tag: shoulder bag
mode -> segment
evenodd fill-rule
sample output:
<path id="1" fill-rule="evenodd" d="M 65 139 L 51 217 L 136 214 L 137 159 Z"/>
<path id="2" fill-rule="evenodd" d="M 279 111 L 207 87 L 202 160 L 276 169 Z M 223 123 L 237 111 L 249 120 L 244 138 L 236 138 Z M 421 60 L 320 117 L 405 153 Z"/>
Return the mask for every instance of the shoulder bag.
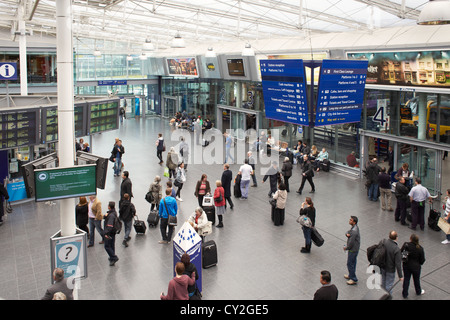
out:
<path id="1" fill-rule="evenodd" d="M 168 210 L 167 207 L 165 200 L 166 199 L 163 199 L 166 211 L 168 215 L 168 225 L 171 226 L 176 226 L 177 224 L 177 217 L 175 216 L 170 215 Z"/>
<path id="2" fill-rule="evenodd" d="M 300 215 L 297 219 L 296 221 L 302 226 L 309 228 L 312 227 L 312 223 L 310 219 L 310 218 L 305 215 Z"/>

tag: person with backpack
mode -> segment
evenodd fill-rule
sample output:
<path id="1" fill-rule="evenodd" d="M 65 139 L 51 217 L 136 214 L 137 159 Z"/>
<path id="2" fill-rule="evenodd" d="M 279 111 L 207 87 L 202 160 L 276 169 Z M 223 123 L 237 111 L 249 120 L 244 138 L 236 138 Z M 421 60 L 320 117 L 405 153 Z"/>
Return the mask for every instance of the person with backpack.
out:
<path id="1" fill-rule="evenodd" d="M 390 231 L 388 239 L 382 240 L 386 251 L 385 256 L 385 260 L 384 265 L 381 269 L 382 280 L 382 287 L 391 294 L 391 291 L 394 285 L 395 275 L 396 270 L 400 281 L 404 280 L 403 279 L 402 265 L 401 252 L 397 242 L 398 240 L 398 235 L 396 231 Z"/>
<path id="2" fill-rule="evenodd" d="M 349 285 L 353 285 L 357 284 L 358 280 L 356 275 L 356 271 L 357 257 L 359 252 L 360 246 L 360 235 L 359 228 L 357 224 L 359 219 L 355 216 L 351 216 L 349 222 L 351 228 L 346 234 L 347 239 L 347 243 L 343 250 L 348 252 L 347 263 L 348 275 L 343 276 L 349 281 L 345 282 Z"/>
<path id="3" fill-rule="evenodd" d="M 109 256 L 110 266 L 114 266 L 119 259 L 115 253 L 115 237 L 116 233 L 120 232 L 121 224 L 116 212 L 115 207 L 115 202 L 111 201 L 108 204 L 108 210 L 104 218 L 104 246 L 105 250 Z"/>
<path id="4" fill-rule="evenodd" d="M 403 298 L 408 298 L 408 292 L 411 276 L 413 277 L 415 291 L 417 295 L 422 295 L 426 292 L 420 287 L 420 279 L 421 267 L 425 261 L 425 256 L 423 247 L 419 243 L 419 239 L 417 235 L 413 234 L 410 237 L 410 242 L 405 242 L 401 248 L 402 256 L 404 278 L 402 294 Z"/>

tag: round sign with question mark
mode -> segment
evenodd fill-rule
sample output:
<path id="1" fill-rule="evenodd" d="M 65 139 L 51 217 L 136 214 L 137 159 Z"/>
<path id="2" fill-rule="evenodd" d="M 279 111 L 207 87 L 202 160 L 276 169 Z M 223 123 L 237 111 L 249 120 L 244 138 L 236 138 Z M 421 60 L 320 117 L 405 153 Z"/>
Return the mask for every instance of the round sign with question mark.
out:
<path id="1" fill-rule="evenodd" d="M 71 244 L 68 244 L 63 246 L 59 249 L 58 256 L 59 260 L 63 262 L 70 262 L 74 260 L 78 255 L 78 248 L 75 246 Z"/>

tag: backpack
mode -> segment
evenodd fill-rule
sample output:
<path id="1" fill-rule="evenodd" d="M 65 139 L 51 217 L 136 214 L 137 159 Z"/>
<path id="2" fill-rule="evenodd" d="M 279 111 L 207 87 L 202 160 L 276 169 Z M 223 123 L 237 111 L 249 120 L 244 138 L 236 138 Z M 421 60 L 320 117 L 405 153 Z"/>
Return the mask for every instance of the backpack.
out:
<path id="1" fill-rule="evenodd" d="M 383 239 L 380 243 L 370 246 L 367 250 L 367 257 L 369 261 L 370 265 L 375 265 L 381 268 L 384 268 L 386 259 L 386 249 L 384 244 L 384 240 Z"/>
<path id="2" fill-rule="evenodd" d="M 122 228 L 122 222 L 121 222 L 119 217 L 116 215 L 114 222 L 114 226 L 113 227 L 115 231 L 116 234 L 119 234 L 121 232 Z"/>

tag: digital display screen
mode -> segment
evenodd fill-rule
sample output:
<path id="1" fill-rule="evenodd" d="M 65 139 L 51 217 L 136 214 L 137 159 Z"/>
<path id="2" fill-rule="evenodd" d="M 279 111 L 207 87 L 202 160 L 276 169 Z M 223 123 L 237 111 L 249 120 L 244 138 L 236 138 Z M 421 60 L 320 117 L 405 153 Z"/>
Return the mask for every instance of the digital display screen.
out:
<path id="1" fill-rule="evenodd" d="M 91 103 L 90 108 L 89 133 L 92 134 L 112 130 L 118 129 L 119 125 L 119 100 L 113 100 L 111 101 L 104 101 L 96 103 Z"/>
<path id="2" fill-rule="evenodd" d="M 42 133 L 41 131 L 42 139 L 42 143 L 53 142 L 58 140 L 58 124 L 57 107 L 43 109 L 42 114 Z M 75 137 L 80 137 L 85 136 L 84 123 L 84 104 L 82 105 L 75 105 L 74 112 Z"/>
<path id="3" fill-rule="evenodd" d="M 199 76 L 196 59 L 194 58 L 167 58 L 167 62 L 168 72 L 170 76 L 180 76 L 197 77 Z"/>
<path id="4" fill-rule="evenodd" d="M 241 76 L 245 77 L 244 63 L 243 59 L 227 59 L 228 74 L 231 76 Z"/>
<path id="5" fill-rule="evenodd" d="M 38 144 L 39 116 L 39 109 L 32 110 L 28 109 L 29 110 L 11 111 L 0 112 L 0 149 L 7 149 L 25 146 L 29 146 Z"/>

